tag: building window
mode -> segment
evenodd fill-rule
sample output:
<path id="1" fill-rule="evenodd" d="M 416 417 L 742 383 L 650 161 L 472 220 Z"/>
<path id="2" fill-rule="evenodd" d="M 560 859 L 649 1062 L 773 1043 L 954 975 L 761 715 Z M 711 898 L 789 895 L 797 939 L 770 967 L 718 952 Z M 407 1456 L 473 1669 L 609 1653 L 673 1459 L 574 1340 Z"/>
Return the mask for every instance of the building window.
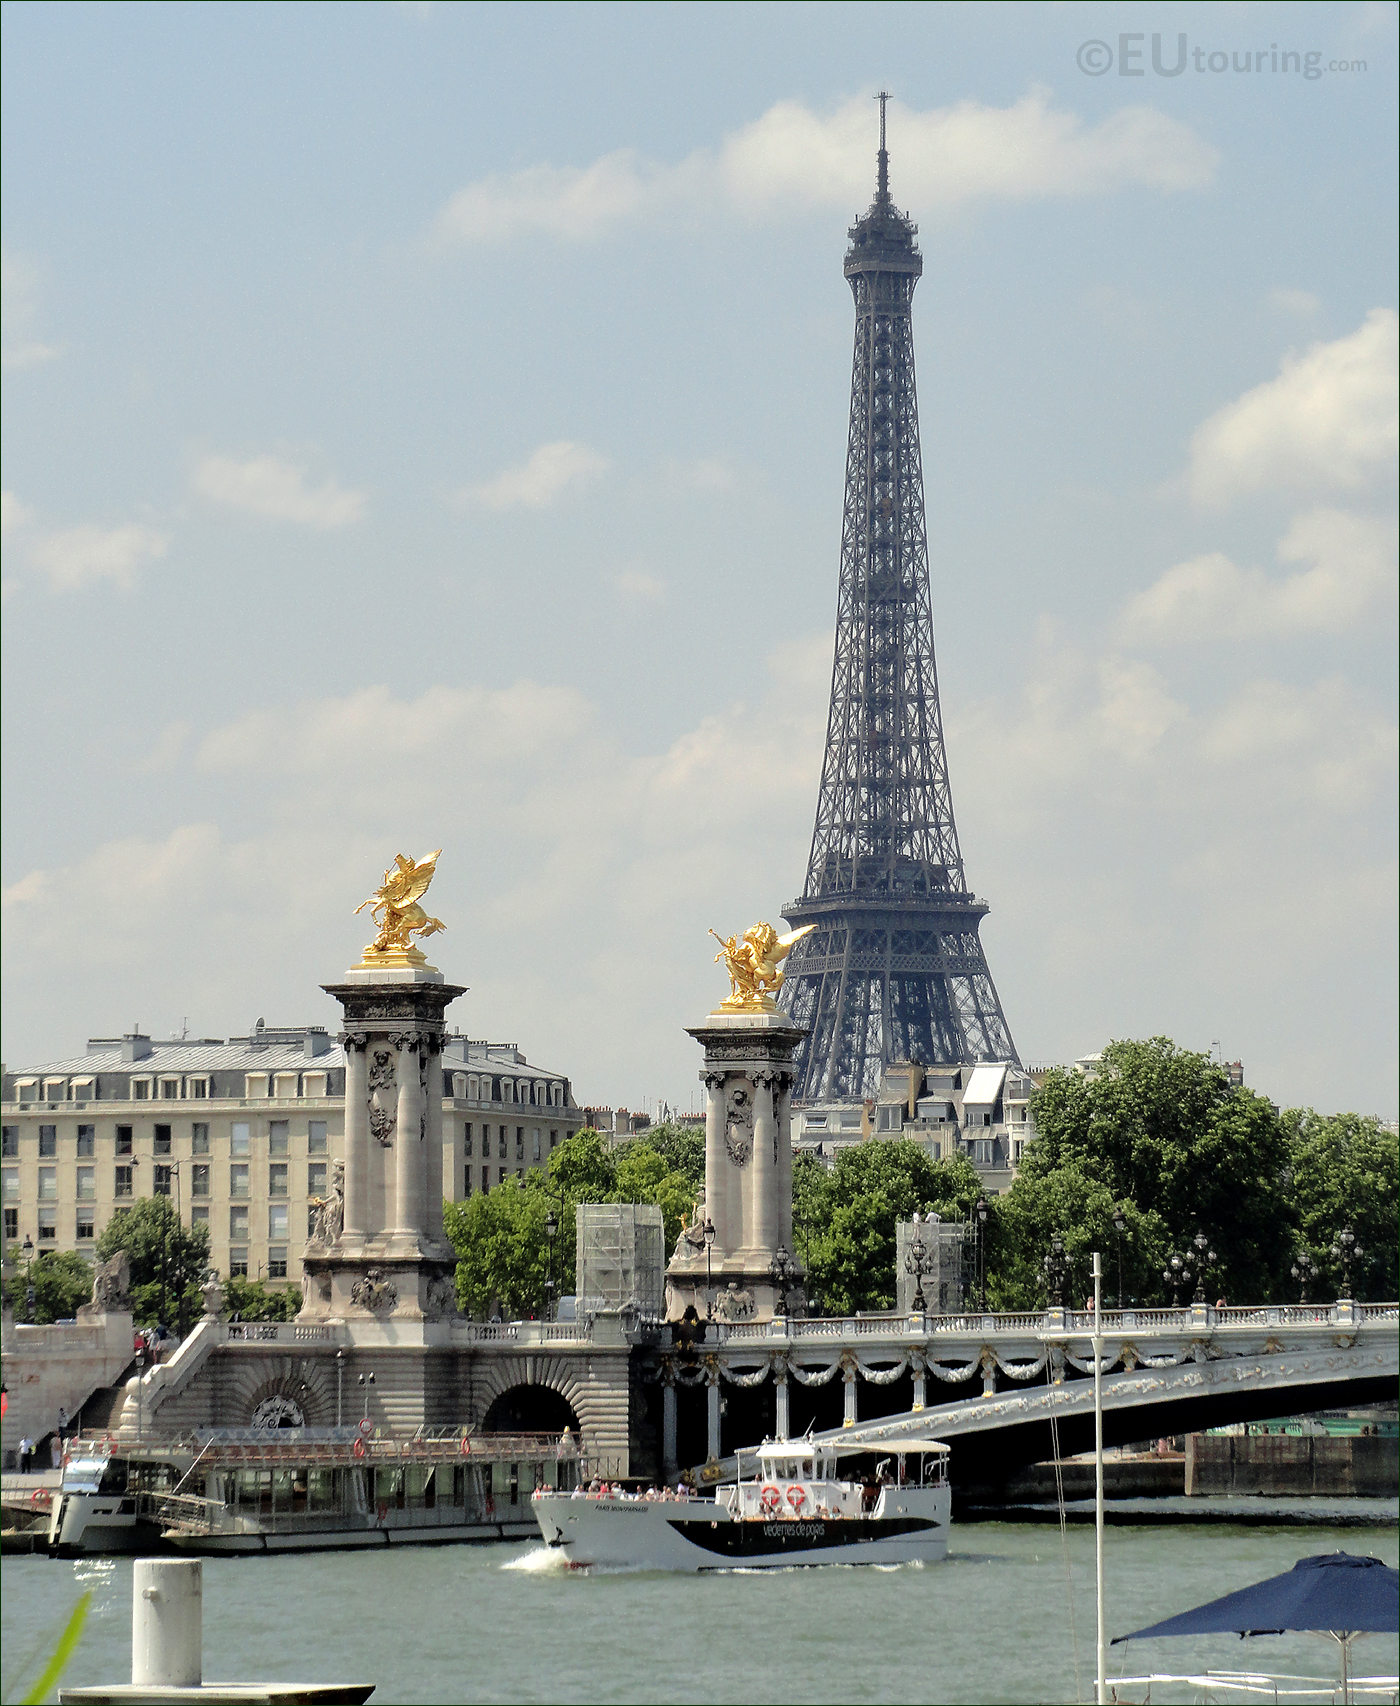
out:
<path id="1" fill-rule="evenodd" d="M 466 1074 L 452 1074 L 452 1095 L 454 1099 L 466 1099 Z"/>
<path id="2" fill-rule="evenodd" d="M 167 1124 L 155 1124 L 154 1129 L 154 1154 L 158 1156 L 169 1156 L 172 1152 L 172 1127 Z"/>
<path id="3" fill-rule="evenodd" d="M 209 1090 L 207 1078 L 192 1078 L 187 1081 L 187 1096 L 192 1099 L 208 1099 Z"/>
<path id="4" fill-rule="evenodd" d="M 551 1150 L 557 1147 L 559 1136 L 557 1129 L 551 1129 L 549 1136 L 549 1145 Z"/>
<path id="5" fill-rule="evenodd" d="M 3 1125 L 3 1158 L 8 1159 L 17 1159 L 19 1152 L 19 1127 L 15 1125 Z"/>
<path id="6" fill-rule="evenodd" d="M 472 1194 L 472 1168 L 468 1166 L 464 1168 L 464 1197 L 469 1198 Z"/>
<path id="7" fill-rule="evenodd" d="M 77 1128 L 77 1143 L 76 1152 L 79 1158 L 95 1156 L 95 1126 L 91 1124 L 79 1124 Z"/>
<path id="8" fill-rule="evenodd" d="M 76 1170 L 76 1195 L 79 1200 L 96 1200 L 96 1170 L 94 1166 L 78 1166 Z"/>
<path id="9" fill-rule="evenodd" d="M 173 1168 L 168 1165 L 155 1164 L 153 1171 L 153 1195 L 168 1197 L 172 1194 Z"/>
<path id="10" fill-rule="evenodd" d="M 56 1220 L 53 1210 L 40 1211 L 38 1226 L 38 1238 L 40 1242 L 52 1242 L 56 1240 Z"/>
<path id="11" fill-rule="evenodd" d="M 498 1170 L 498 1182 L 504 1185 L 507 1175 L 508 1169 L 501 1166 Z"/>
<path id="12" fill-rule="evenodd" d="M 133 1152 L 133 1127 L 128 1125 L 117 1125 L 116 1130 L 116 1147 L 115 1152 L 117 1156 L 130 1156 Z"/>
<path id="13" fill-rule="evenodd" d="M 272 1204 L 269 1209 L 268 1232 L 269 1240 L 285 1241 L 288 1236 L 289 1211 L 287 1204 Z"/>
<path id="14" fill-rule="evenodd" d="M 47 1124 L 40 1124 L 39 1129 L 39 1146 L 38 1151 L 40 1158 L 55 1158 L 57 1153 L 57 1134 L 55 1125 Z"/>
<path id="15" fill-rule="evenodd" d="M 273 1279 L 285 1279 L 287 1275 L 287 1251 L 285 1247 L 269 1248 L 268 1259 L 268 1278 Z"/>
<path id="16" fill-rule="evenodd" d="M 229 1255 L 229 1271 L 230 1277 L 246 1278 L 248 1274 L 248 1253 L 246 1248 L 231 1248 Z"/>
<path id="17" fill-rule="evenodd" d="M 531 1159 L 538 1163 L 542 1158 L 541 1133 L 539 1128 L 531 1128 Z"/>
<path id="18" fill-rule="evenodd" d="M 489 1192 L 490 1186 L 490 1168 L 484 1165 L 481 1169 L 481 1190 L 484 1192 Z"/>
<path id="19" fill-rule="evenodd" d="M 160 1099 L 179 1099 L 180 1087 L 179 1081 L 175 1079 L 161 1079 L 160 1084 Z"/>
<path id="20" fill-rule="evenodd" d="M 279 1099 L 296 1099 L 298 1095 L 299 1083 L 298 1073 L 277 1073 L 274 1079 L 274 1094 Z"/>
<path id="21" fill-rule="evenodd" d="M 261 1074 L 247 1074 L 245 1078 L 245 1096 L 250 1099 L 267 1099 L 269 1092 L 269 1077 L 267 1073 Z"/>
<path id="22" fill-rule="evenodd" d="M 308 1125 L 308 1153 L 312 1155 L 324 1155 L 328 1153 L 327 1125 L 326 1120 L 309 1120 Z"/>
<path id="23" fill-rule="evenodd" d="M 269 1167 L 269 1196 L 287 1196 L 289 1189 L 289 1167 L 287 1163 L 271 1163 Z"/>
<path id="24" fill-rule="evenodd" d="M 190 1216 L 191 1226 L 203 1225 L 207 1226 L 209 1222 L 210 1211 L 207 1205 L 191 1207 Z"/>
<path id="25" fill-rule="evenodd" d="M 498 1159 L 504 1159 L 507 1154 L 507 1128 L 504 1126 L 499 1127 L 498 1144 Z"/>
<path id="26" fill-rule="evenodd" d="M 141 1079 L 132 1079 L 131 1084 L 131 1100 L 142 1100 L 149 1099 L 151 1085 L 149 1080 Z"/>
<path id="27" fill-rule="evenodd" d="M 247 1206 L 232 1206 L 230 1210 L 230 1240 L 247 1241 L 249 1234 L 249 1210 Z"/>
<path id="28" fill-rule="evenodd" d="M 234 1122 L 231 1128 L 230 1155 L 236 1158 L 249 1156 L 250 1151 L 250 1125 L 246 1122 Z"/>
<path id="29" fill-rule="evenodd" d="M 209 1163 L 197 1163 L 192 1166 L 191 1173 L 191 1196 L 204 1198 L 209 1197 L 210 1191 L 211 1169 Z"/>
<path id="30" fill-rule="evenodd" d="M 20 1187 L 20 1176 L 17 1169 L 5 1169 L 3 1173 L 3 1195 L 6 1200 L 18 1200 L 21 1194 Z"/>
<path id="31" fill-rule="evenodd" d="M 95 1240 L 95 1220 L 93 1211 L 80 1208 L 77 1213 L 75 1231 L 77 1240 L 82 1241 Z"/>
<path id="32" fill-rule="evenodd" d="M 303 1096 L 308 1099 L 326 1098 L 328 1091 L 328 1075 L 323 1072 L 306 1073 L 303 1077 Z"/>
<path id="33" fill-rule="evenodd" d="M 210 1151 L 210 1128 L 208 1122 L 192 1122 L 192 1153 L 196 1155 L 208 1155 Z"/>
<path id="34" fill-rule="evenodd" d="M 19 1208 L 7 1207 L 4 1210 L 4 1236 L 7 1241 L 18 1240 L 19 1232 Z"/>
<path id="35" fill-rule="evenodd" d="M 49 1201 L 56 1200 L 58 1195 L 57 1182 L 57 1169 L 53 1167 L 39 1167 L 38 1172 L 38 1196 L 40 1201 Z"/>
<path id="36" fill-rule="evenodd" d="M 471 1157 L 473 1153 L 473 1126 L 471 1122 L 466 1122 L 464 1126 L 464 1157 Z"/>
<path id="37" fill-rule="evenodd" d="M 525 1157 L 525 1128 L 517 1127 L 515 1134 L 515 1157 L 517 1161 L 523 1161 Z"/>
<path id="38" fill-rule="evenodd" d="M 269 1156 L 276 1158 L 285 1158 L 289 1151 L 289 1120 L 272 1120 L 269 1124 Z"/>
<path id="39" fill-rule="evenodd" d="M 307 1176 L 307 1195 L 312 1196 L 322 1196 L 326 1193 L 328 1180 L 328 1167 L 326 1162 L 308 1163 Z"/>
<path id="40" fill-rule="evenodd" d="M 249 1166 L 245 1163 L 235 1163 L 230 1165 L 230 1197 L 245 1198 L 249 1196 Z"/>
<path id="41" fill-rule="evenodd" d="M 133 1196 L 134 1167 L 130 1165 L 119 1165 L 115 1168 L 114 1177 L 114 1197 L 119 1198 L 129 1198 Z"/>

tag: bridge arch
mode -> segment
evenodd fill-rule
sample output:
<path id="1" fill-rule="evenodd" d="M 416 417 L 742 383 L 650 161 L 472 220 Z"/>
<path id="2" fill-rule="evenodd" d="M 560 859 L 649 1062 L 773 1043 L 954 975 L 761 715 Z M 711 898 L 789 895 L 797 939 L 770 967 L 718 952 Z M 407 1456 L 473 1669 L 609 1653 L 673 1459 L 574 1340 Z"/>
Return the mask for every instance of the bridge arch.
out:
<path id="1" fill-rule="evenodd" d="M 510 1432 L 562 1434 L 566 1428 L 578 1434 L 581 1430 L 581 1419 L 564 1394 L 555 1387 L 541 1383 L 522 1382 L 499 1393 L 490 1403 L 482 1420 L 482 1429 L 487 1432 Z"/>

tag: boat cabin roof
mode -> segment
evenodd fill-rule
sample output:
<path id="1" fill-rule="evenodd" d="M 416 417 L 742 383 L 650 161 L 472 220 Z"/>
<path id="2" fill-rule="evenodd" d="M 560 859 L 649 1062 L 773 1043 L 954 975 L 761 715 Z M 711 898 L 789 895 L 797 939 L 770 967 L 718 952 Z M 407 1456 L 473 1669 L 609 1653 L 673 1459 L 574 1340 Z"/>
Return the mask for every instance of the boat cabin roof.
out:
<path id="1" fill-rule="evenodd" d="M 810 1439 L 788 1440 L 765 1440 L 754 1454 L 760 1462 L 861 1454 L 901 1455 L 917 1453 L 948 1454 L 951 1448 L 944 1443 L 930 1438 L 914 1438 L 895 1441 L 864 1442 L 820 1441 Z"/>

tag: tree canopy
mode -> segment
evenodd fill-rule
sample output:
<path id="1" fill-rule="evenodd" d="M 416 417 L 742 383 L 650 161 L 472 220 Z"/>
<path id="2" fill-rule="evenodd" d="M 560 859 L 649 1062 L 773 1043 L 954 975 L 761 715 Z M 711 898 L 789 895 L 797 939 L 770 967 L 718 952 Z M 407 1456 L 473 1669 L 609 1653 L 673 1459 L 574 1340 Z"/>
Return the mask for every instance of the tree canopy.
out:
<path id="1" fill-rule="evenodd" d="M 17 1320 L 32 1320 L 34 1324 L 42 1325 L 73 1318 L 78 1308 L 91 1300 L 94 1267 L 77 1252 L 45 1251 L 34 1258 L 26 1270 L 17 1262 L 6 1281 L 6 1298 Z M 28 1313 L 26 1292 L 30 1286 L 34 1290 L 33 1316 Z"/>
<path id="2" fill-rule="evenodd" d="M 298 1314 L 302 1301 L 300 1291 L 294 1286 L 266 1284 L 260 1280 L 251 1281 L 244 1277 L 230 1277 L 224 1285 L 224 1308 L 229 1317 L 245 1321 L 290 1321 Z"/>
<path id="3" fill-rule="evenodd" d="M 703 1183 L 704 1139 L 687 1128 L 659 1125 L 613 1148 L 601 1133 L 585 1127 L 551 1152 L 545 1169 L 536 1168 L 463 1201 L 444 1205 L 444 1227 L 458 1255 L 457 1288 L 459 1307 L 479 1318 L 498 1306 L 506 1316 L 530 1316 L 543 1310 L 547 1297 L 546 1279 L 554 1278 L 553 1298 L 572 1292 L 575 1272 L 575 1210 L 580 1203 L 650 1203 L 662 1208 L 667 1248 L 672 1247 Z M 557 1220 L 552 1255 L 546 1229 L 551 1210 Z"/>
<path id="4" fill-rule="evenodd" d="M 1350 1226 L 1363 1253 L 1352 1263 L 1352 1287 L 1359 1298 L 1385 1301 L 1397 1297 L 1397 1254 L 1396 1225 L 1400 1147 L 1396 1133 L 1375 1118 L 1351 1114 L 1321 1115 L 1309 1109 L 1290 1109 L 1280 1117 L 1288 1152 L 1288 1186 L 1295 1208 L 1295 1244 L 1317 1267 L 1322 1288 L 1337 1294 L 1345 1278 L 1341 1262 L 1331 1254 L 1341 1230 Z"/>
<path id="5" fill-rule="evenodd" d="M 162 1305 L 166 1322 L 175 1321 L 181 1334 L 200 1310 L 199 1286 L 209 1268 L 209 1234 L 207 1225 L 184 1226 L 170 1198 L 161 1196 L 140 1199 L 114 1212 L 97 1241 L 97 1255 L 103 1261 L 124 1250 L 131 1268 L 133 1314 L 138 1325 L 156 1324 L 162 1317 Z"/>

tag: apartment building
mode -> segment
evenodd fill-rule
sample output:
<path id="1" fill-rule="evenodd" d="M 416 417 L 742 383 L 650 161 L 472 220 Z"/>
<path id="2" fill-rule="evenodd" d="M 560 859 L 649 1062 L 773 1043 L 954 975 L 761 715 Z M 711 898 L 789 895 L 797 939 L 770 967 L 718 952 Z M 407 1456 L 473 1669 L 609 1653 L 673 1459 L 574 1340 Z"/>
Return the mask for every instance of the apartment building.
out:
<path id="1" fill-rule="evenodd" d="M 158 1039 L 139 1033 L 90 1040 L 82 1056 L 3 1074 L 3 1161 L 0 1171 L 6 1249 L 29 1236 L 37 1249 L 91 1253 L 110 1214 L 138 1197 L 160 1195 L 173 1199 L 185 1223 L 209 1227 L 212 1264 L 221 1274 L 297 1282 L 312 1200 L 327 1193 L 333 1163 L 342 1156 L 344 1057 L 339 1045 L 323 1027 L 268 1027 L 261 1020 L 247 1037 Z M 532 1065 L 514 1043 L 492 1043 L 454 1035 L 446 1038 L 440 1061 L 444 1115 L 443 1196 L 455 1201 L 543 1163 L 549 1152 L 584 1123 L 567 1077 Z"/>

